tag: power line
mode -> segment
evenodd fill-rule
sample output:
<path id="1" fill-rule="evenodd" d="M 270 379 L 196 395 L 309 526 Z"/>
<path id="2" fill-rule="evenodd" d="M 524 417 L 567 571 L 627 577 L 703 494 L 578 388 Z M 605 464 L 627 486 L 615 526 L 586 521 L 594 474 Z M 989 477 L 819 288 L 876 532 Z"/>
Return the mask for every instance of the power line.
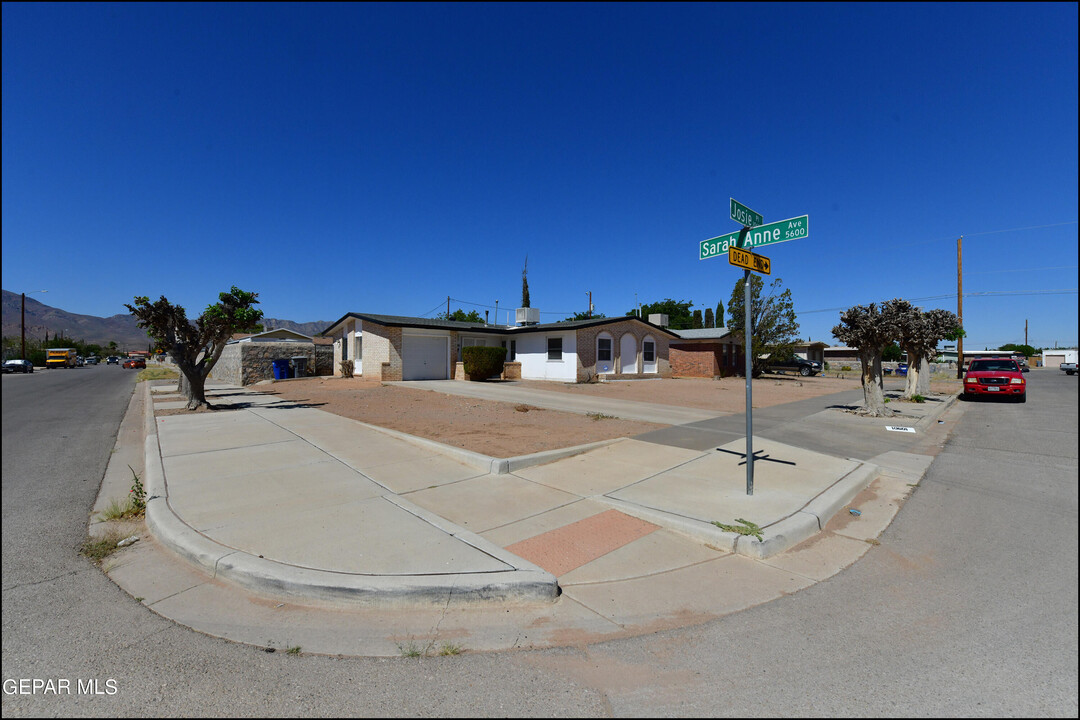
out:
<path id="1" fill-rule="evenodd" d="M 1035 295 L 1058 294 L 1073 294 L 1078 292 L 1078 288 L 1038 291 L 976 291 L 963 293 L 964 297 L 1000 296 L 1011 295 Z M 902 298 L 912 302 L 956 298 L 956 293 L 950 293 L 941 295 L 912 298 Z M 837 307 L 804 311 L 797 311 L 797 315 L 846 310 L 851 306 L 846 307 Z"/>
<path id="2" fill-rule="evenodd" d="M 1041 271 L 1045 270 L 1068 269 L 1075 269 L 1079 266 L 1074 265 L 1070 266 L 1054 266 L 1038 268 L 1018 269 L 1008 269 L 984 271 L 967 272 L 965 275 L 1004 273 Z"/>
<path id="3" fill-rule="evenodd" d="M 1074 224 L 1077 224 L 1078 221 L 1074 220 L 1075 221 L 1070 221 L 1045 225 L 1023 227 L 1019 228 L 1008 229 L 988 231 L 976 233 L 964 233 L 963 235 L 965 238 L 977 236 L 1001 233 L 1057 227 Z"/>
<path id="4" fill-rule="evenodd" d="M 1045 225 L 1033 226 L 980 232 L 974 233 L 959 233 L 965 238 L 967 238 L 993 234 L 1050 228 L 1077 224 L 1078 220 L 1070 221 Z M 949 242 L 955 242 L 956 236 L 940 239 L 904 243 L 904 247 L 908 247 Z"/>
<path id="5" fill-rule="evenodd" d="M 441 308 L 443 304 L 441 300 L 435 307 L 428 311 L 418 316 L 419 317 L 424 317 L 437 310 Z"/>

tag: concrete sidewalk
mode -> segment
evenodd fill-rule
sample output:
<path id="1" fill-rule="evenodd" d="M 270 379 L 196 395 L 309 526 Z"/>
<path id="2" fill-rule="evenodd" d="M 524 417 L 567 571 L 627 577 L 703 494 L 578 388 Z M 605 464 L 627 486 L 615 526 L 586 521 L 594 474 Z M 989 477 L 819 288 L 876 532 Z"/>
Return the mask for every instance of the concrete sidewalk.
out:
<path id="1" fill-rule="evenodd" d="M 256 644 L 281 643 L 280 628 L 285 615 L 304 628 L 295 643 L 307 651 L 375 655 L 399 655 L 403 643 L 448 638 L 473 651 L 560 644 L 577 639 L 608 637 L 701 620 L 767 601 L 829 577 L 858 558 L 886 525 L 933 458 L 926 454 L 889 450 L 866 461 L 830 455 L 764 438 L 755 438 L 755 450 L 784 462 L 756 461 L 754 495 L 747 497 L 741 440 L 702 450 L 627 438 L 560 459 L 487 459 L 487 465 L 447 448 L 240 388 L 214 387 L 207 393 L 223 411 L 154 417 L 154 410 L 183 404 L 169 387 L 142 387 L 148 526 L 154 537 L 115 556 L 109 576 L 161 614 L 210 633 Z M 723 530 L 713 523 L 761 527 L 761 538 Z M 950 410 L 947 402 L 926 410 L 928 418 Z M 858 498 L 861 514 L 839 513 Z"/>

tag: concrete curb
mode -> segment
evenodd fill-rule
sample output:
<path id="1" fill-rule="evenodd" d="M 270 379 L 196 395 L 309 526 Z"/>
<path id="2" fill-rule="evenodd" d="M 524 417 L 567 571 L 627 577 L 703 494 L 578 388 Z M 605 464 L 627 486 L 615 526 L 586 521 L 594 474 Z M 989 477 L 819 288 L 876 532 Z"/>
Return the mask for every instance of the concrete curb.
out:
<path id="1" fill-rule="evenodd" d="M 940 403 L 940 405 L 934 407 L 930 413 L 915 424 L 918 431 L 923 431 L 928 427 L 934 424 L 940 416 L 960 399 L 958 393 L 950 396 Z"/>
<path id="2" fill-rule="evenodd" d="M 876 479 L 880 472 L 880 468 L 870 463 L 861 462 L 858 466 L 810 501 L 801 509 L 792 515 L 764 528 L 764 538 L 761 542 L 750 536 L 736 536 L 734 552 L 759 559 L 763 559 L 784 551 L 818 534 L 833 516 Z"/>
<path id="3" fill-rule="evenodd" d="M 510 568 L 505 571 L 427 575 L 360 575 L 305 568 L 267 560 L 218 544 L 184 523 L 168 505 L 168 491 L 158 439 L 152 399 L 148 390 L 145 417 L 145 486 L 147 494 L 146 521 L 149 531 L 164 545 L 181 557 L 217 578 L 222 578 L 259 594 L 368 607 L 435 606 L 482 601 L 535 603 L 554 601 L 560 593 L 556 578 L 540 568 L 497 547 L 480 537 L 394 496 L 391 501 L 458 539 L 498 559 Z"/>
<path id="4" fill-rule="evenodd" d="M 880 469 L 876 464 L 852 460 L 859 465 L 842 477 L 800 509 L 791 515 L 762 528 L 763 540 L 722 530 L 708 522 L 677 515 L 604 496 L 593 498 L 629 515 L 651 522 L 715 547 L 758 559 L 764 559 L 782 552 L 818 534 L 832 517 L 878 477 Z"/>
<path id="5" fill-rule="evenodd" d="M 507 458 L 496 458 L 424 438 L 411 435 L 398 431 L 357 421 L 353 421 L 364 427 L 410 443 L 451 457 L 469 466 L 481 471 L 496 475 L 507 474 L 527 467 L 544 464 L 582 453 L 620 441 L 625 438 L 616 438 L 575 446 Z"/>

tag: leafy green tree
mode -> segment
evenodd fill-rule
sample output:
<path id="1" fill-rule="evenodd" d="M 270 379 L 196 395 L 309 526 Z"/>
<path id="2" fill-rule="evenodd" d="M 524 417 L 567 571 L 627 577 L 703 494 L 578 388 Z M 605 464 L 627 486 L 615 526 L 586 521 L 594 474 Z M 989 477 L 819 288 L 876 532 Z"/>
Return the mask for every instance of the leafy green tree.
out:
<path id="1" fill-rule="evenodd" d="M 999 347 L 998 350 L 1005 351 L 1010 351 L 1017 352 L 1026 357 L 1031 357 L 1039 354 L 1035 348 L 1029 345 L 1008 343 Z"/>
<path id="2" fill-rule="evenodd" d="M 462 322 L 483 323 L 483 319 L 475 309 L 465 313 L 462 309 L 458 308 L 448 315 L 444 312 L 436 316 L 437 319 Z"/>
<path id="3" fill-rule="evenodd" d="M 693 304 L 692 301 L 677 301 L 670 299 L 645 304 L 641 306 L 641 318 L 647 320 L 650 314 L 668 314 L 669 324 L 670 329 L 689 329 L 692 325 L 692 314 L 690 309 Z M 637 316 L 637 308 L 633 308 L 624 314 L 628 316 Z"/>
<path id="4" fill-rule="evenodd" d="M 781 290 L 783 283 L 778 277 L 770 285 L 768 295 L 762 297 L 764 283 L 761 277 L 750 273 L 751 309 L 751 337 L 752 377 L 758 377 L 764 370 L 770 358 L 782 359 L 791 357 L 798 338 L 799 327 L 797 322 L 789 289 Z M 728 305 L 728 328 L 745 348 L 745 305 L 744 280 L 740 278 L 735 284 Z"/>
<path id="5" fill-rule="evenodd" d="M 724 307 L 722 302 L 718 302 L 716 310 L 715 316 L 717 327 L 722 328 L 724 327 Z"/>
<path id="6" fill-rule="evenodd" d="M 605 314 L 596 312 L 590 313 L 587 311 L 579 311 L 573 315 L 564 319 L 564 321 L 584 320 L 606 318 Z"/>
<path id="7" fill-rule="evenodd" d="M 703 326 L 702 310 L 693 310 L 692 317 L 692 329 L 701 329 L 705 326 Z"/>
<path id="8" fill-rule="evenodd" d="M 900 347 L 896 342 L 893 342 L 885 347 L 882 353 L 882 360 L 886 362 L 896 362 L 901 360 L 903 356 L 903 352 Z"/>
<path id="9" fill-rule="evenodd" d="M 712 308 L 706 308 L 704 312 L 704 328 L 715 328 L 715 321 Z"/>
<path id="10" fill-rule="evenodd" d="M 156 342 L 156 347 L 170 355 L 182 373 L 178 390 L 187 397 L 187 409 L 192 410 L 210 406 L 205 397 L 205 380 L 220 357 L 232 333 L 260 331 L 263 312 L 252 307 L 258 303 L 257 293 L 244 291 L 233 285 L 230 292 L 219 293 L 219 302 L 207 307 L 194 323 L 190 322 L 183 307 L 171 304 L 164 296 L 152 304 L 147 296 L 135 296 L 134 305 L 124 305 L 137 319 L 137 325 L 146 330 Z"/>

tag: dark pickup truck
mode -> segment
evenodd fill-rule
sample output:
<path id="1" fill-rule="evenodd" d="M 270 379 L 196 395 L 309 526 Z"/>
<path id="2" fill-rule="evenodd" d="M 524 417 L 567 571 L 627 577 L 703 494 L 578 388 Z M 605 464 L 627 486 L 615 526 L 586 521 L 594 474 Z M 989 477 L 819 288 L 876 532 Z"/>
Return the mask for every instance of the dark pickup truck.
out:
<path id="1" fill-rule="evenodd" d="M 771 360 L 766 363 L 766 368 L 772 372 L 795 372 L 804 377 L 815 375 L 821 373 L 823 369 L 821 363 L 795 356 L 787 360 Z"/>

